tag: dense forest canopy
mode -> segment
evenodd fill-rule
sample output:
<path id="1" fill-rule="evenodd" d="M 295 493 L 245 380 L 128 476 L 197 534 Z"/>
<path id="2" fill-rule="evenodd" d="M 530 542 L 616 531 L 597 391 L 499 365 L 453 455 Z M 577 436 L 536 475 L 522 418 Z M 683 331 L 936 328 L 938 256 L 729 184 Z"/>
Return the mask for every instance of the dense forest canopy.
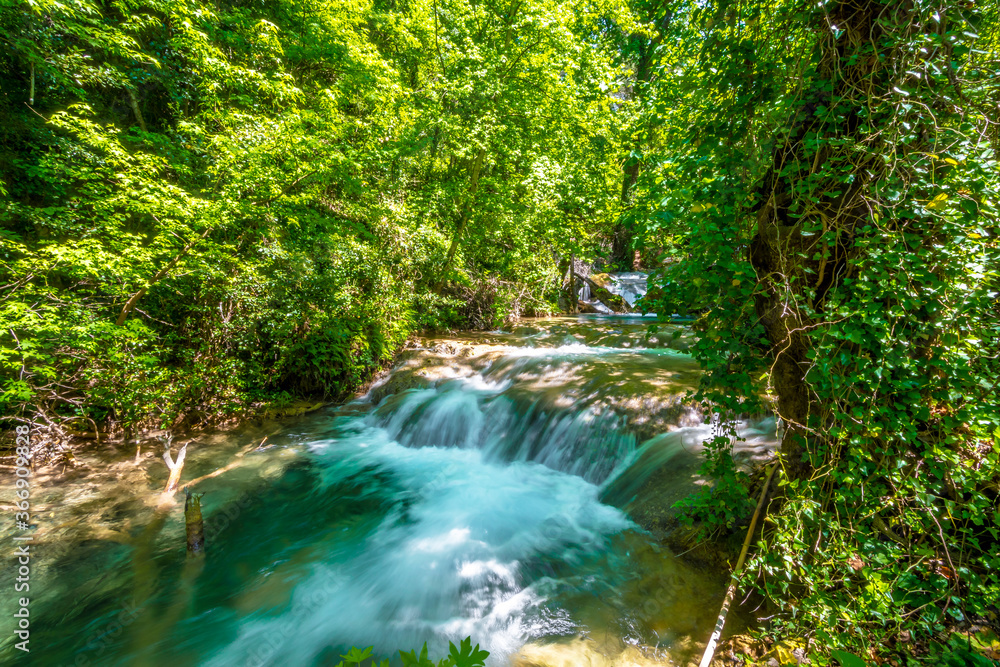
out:
<path id="1" fill-rule="evenodd" d="M 614 45 L 621 25 L 633 25 L 627 8 L 590 3 L 524 2 L 498 5 L 445 1 L 401 3 L 255 3 L 208 6 L 196 2 L 6 5 L 3 14 L 3 142 L 5 321 L 6 410 L 31 409 L 54 423 L 74 415 L 127 428 L 140 423 L 215 420 L 252 402 L 291 394 L 341 395 L 388 359 L 413 327 L 495 326 L 512 315 L 550 312 L 558 257 L 593 252 L 595 235 L 614 221 L 618 199 L 618 92 L 630 74 Z"/>
<path id="2" fill-rule="evenodd" d="M 300 396 L 342 397 L 361 386 L 417 329 L 492 328 L 518 317 L 556 312 L 575 259 L 652 273 L 646 311 L 696 317 L 694 355 L 706 370 L 697 397 L 730 415 L 773 409 L 783 422 L 781 499 L 746 576 L 777 608 L 771 632 L 877 657 L 970 623 L 997 622 L 1000 562 L 998 526 L 1000 325 L 997 207 L 1000 194 L 1000 10 L 995 3 L 934 0 L 765 1 L 541 0 L 359 0 L 252 2 L 41 0 L 0 5 L 0 264 L 4 414 L 49 428 L 53 438 L 82 433 L 129 436 L 141 427 L 209 424 Z M 706 464 L 719 483 L 686 505 L 706 525 L 726 532 L 744 519 L 749 500 L 726 435 L 713 441 Z"/>

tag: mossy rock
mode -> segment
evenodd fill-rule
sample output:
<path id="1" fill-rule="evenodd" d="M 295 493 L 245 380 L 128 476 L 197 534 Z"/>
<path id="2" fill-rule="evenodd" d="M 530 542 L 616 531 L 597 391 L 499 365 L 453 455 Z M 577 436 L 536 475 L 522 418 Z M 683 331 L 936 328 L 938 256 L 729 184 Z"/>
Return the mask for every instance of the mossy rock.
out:
<path id="1" fill-rule="evenodd" d="M 631 312 L 631 309 L 623 298 L 619 295 L 613 294 L 603 287 L 600 287 L 594 290 L 594 297 L 610 309 L 617 313 L 624 313 Z"/>
<path id="2" fill-rule="evenodd" d="M 595 284 L 600 287 L 605 288 L 609 285 L 613 284 L 614 281 L 609 274 L 605 273 L 596 273 L 588 276 L 589 279 Z"/>

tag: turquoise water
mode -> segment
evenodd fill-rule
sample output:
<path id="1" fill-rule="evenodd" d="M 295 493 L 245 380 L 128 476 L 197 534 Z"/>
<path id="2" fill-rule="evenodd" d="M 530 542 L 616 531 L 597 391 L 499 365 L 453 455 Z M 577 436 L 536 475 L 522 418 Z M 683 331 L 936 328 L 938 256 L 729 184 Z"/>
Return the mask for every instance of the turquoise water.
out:
<path id="1" fill-rule="evenodd" d="M 693 488 L 692 462 L 707 428 L 682 400 L 683 391 L 697 381 L 697 371 L 669 327 L 652 336 L 641 318 L 561 318 L 496 332 L 422 341 L 365 399 L 298 418 L 194 439 L 182 481 L 234 462 L 235 452 L 269 434 L 264 446 L 249 453 L 231 470 L 199 484 L 205 514 L 207 555 L 203 562 L 186 559 L 181 506 L 158 508 L 154 500 L 167 471 L 156 456 L 139 457 L 107 445 L 92 454 L 94 472 L 38 481 L 41 512 L 31 635 L 32 663 L 48 665 L 331 665 L 348 645 L 372 646 L 383 656 L 428 642 L 432 654 L 444 655 L 448 642 L 470 635 L 491 653 L 490 664 L 505 665 L 524 645 L 565 641 L 582 636 L 598 651 L 611 657 L 632 645 L 654 660 L 684 659 L 708 636 L 723 591 L 719 576 L 686 568 L 630 518 L 627 510 L 652 470 L 677 470 L 676 489 Z M 6 644 L 2 656 L 17 657 Z"/>

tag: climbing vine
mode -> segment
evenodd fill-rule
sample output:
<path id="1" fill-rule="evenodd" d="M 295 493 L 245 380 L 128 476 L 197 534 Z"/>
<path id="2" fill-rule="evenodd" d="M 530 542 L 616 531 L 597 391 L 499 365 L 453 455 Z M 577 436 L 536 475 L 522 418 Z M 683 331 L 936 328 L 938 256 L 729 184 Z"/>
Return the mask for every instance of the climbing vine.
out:
<path id="1" fill-rule="evenodd" d="M 701 50 L 677 51 L 659 79 L 659 95 L 649 112 L 664 120 L 665 151 L 654 159 L 645 182 L 646 243 L 663 245 L 666 267 L 647 308 L 699 315 L 694 353 L 707 371 L 699 394 L 727 411 L 773 409 L 783 422 L 781 490 L 746 577 L 779 611 L 768 626 L 775 633 L 876 658 L 897 652 L 918 656 L 950 630 L 993 622 L 1000 597 L 998 514 L 1000 427 L 997 402 L 1000 265 L 997 218 L 1000 178 L 997 160 L 1000 89 L 996 8 L 925 0 L 905 3 L 857 0 L 842 2 L 715 3 L 693 9 L 676 30 L 703 37 Z M 724 438 L 716 440 L 716 459 L 729 446 Z"/>

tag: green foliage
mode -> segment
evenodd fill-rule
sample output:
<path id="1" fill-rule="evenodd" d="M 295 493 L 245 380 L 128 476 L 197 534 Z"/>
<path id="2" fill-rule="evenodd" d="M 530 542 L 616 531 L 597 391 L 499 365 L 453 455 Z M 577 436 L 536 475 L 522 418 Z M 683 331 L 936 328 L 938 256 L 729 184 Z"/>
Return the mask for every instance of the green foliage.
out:
<path id="1" fill-rule="evenodd" d="M 926 663 L 940 665 L 947 667 L 994 667 L 996 663 L 975 650 L 969 637 L 954 633 L 945 643 L 935 642 L 931 643 Z"/>
<path id="2" fill-rule="evenodd" d="M 733 443 L 730 437 L 718 436 L 706 442 L 706 454 L 700 470 L 701 474 L 715 481 L 713 486 L 703 488 L 678 502 L 674 506 L 683 511 L 680 518 L 690 525 L 697 523 L 703 525 L 711 531 L 720 530 L 731 530 L 747 518 L 753 509 L 753 502 L 747 494 L 747 474 L 737 469 L 731 454 Z"/>
<path id="3" fill-rule="evenodd" d="M 0 129 L 0 374 L 0 411 L 62 432 L 220 421 L 268 403 L 305 395 L 337 397 L 354 390 L 393 355 L 414 328 L 495 327 L 518 315 L 550 312 L 559 286 L 558 257 L 594 253 L 597 230 L 616 215 L 617 130 L 607 83 L 616 76 L 614 44 L 600 29 L 608 20 L 629 24 L 628 12 L 619 3 L 532 1 L 501 8 L 456 0 L 306 4 L 292 0 L 251 7 L 242 3 L 84 1 L 71 3 L 13 2 L 0 7 L 0 112 L 8 121 Z M 471 183 L 478 154 L 482 177 Z"/>
<path id="4" fill-rule="evenodd" d="M 909 653 L 902 634 L 926 648 L 952 628 L 991 618 L 1000 600 L 997 492 L 1000 475 L 1000 419 L 996 410 L 1000 344 L 998 212 L 1000 177 L 997 166 L 998 19 L 994 6 L 959 11 L 946 3 L 922 0 L 901 14 L 893 3 L 806 5 L 798 3 L 686 5 L 673 16 L 673 43 L 650 89 L 650 125 L 659 128 L 662 152 L 646 156 L 633 213 L 642 219 L 647 244 L 663 246 L 667 264 L 647 305 L 658 313 L 697 315 L 692 352 L 706 370 L 698 397 L 736 414 L 774 409 L 785 423 L 780 495 L 743 580 L 765 595 L 779 612 L 768 624 L 776 636 L 815 638 L 818 645 L 876 658 Z M 727 522 L 721 493 L 713 510 L 710 494 L 687 503 L 714 526 Z M 724 488 L 733 482 L 722 445 L 708 457 Z"/>
<path id="5" fill-rule="evenodd" d="M 480 649 L 477 643 L 474 648 L 471 644 L 471 638 L 467 638 L 461 641 L 460 646 L 456 647 L 453 643 L 449 642 L 449 656 L 436 663 L 427 658 L 427 644 L 424 644 L 419 654 L 415 650 L 408 653 L 400 651 L 403 667 L 484 667 L 486 659 L 490 652 Z"/>
<path id="6" fill-rule="evenodd" d="M 831 650 L 831 656 L 839 663 L 841 667 L 866 667 L 865 661 L 853 654 L 840 650 Z"/>
<path id="7" fill-rule="evenodd" d="M 954 634 L 945 642 L 932 642 L 927 646 L 926 655 L 920 656 L 911 655 L 904 658 L 906 666 L 931 665 L 939 665 L 943 667 L 993 667 L 995 662 L 976 651 L 972 645 L 969 638 L 958 634 Z M 829 663 L 841 667 L 865 667 L 868 663 L 857 655 L 843 650 L 835 649 L 830 652 L 833 662 Z"/>
<path id="8" fill-rule="evenodd" d="M 353 646 L 346 655 L 341 655 L 342 661 L 338 663 L 337 667 L 348 667 L 351 665 L 361 665 L 367 661 L 373 660 L 371 658 L 373 647 L 369 646 L 363 650 Z M 381 664 L 387 666 L 390 662 L 384 659 Z"/>
<path id="9" fill-rule="evenodd" d="M 425 642 L 419 653 L 415 649 L 409 652 L 399 651 L 403 667 L 485 667 L 485 660 L 489 655 L 489 651 L 481 650 L 477 643 L 473 648 L 470 637 L 461 640 L 459 647 L 449 641 L 449 655 L 435 662 L 428 657 L 428 648 Z M 362 650 L 353 646 L 347 655 L 342 655 L 343 660 L 336 667 L 345 667 L 367 665 L 376 665 L 375 660 L 372 656 L 373 646 Z M 390 664 L 389 660 L 383 660 L 377 663 L 380 667 L 386 667 Z"/>

